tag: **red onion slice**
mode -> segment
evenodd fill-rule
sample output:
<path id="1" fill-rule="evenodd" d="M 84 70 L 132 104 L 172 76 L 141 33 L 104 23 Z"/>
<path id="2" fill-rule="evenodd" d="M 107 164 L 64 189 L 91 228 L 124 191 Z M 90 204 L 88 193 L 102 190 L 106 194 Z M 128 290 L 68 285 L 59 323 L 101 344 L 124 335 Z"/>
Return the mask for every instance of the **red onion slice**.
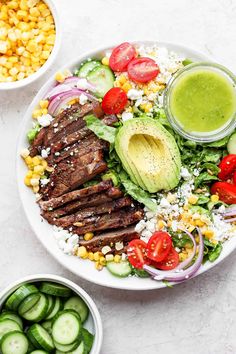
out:
<path id="1" fill-rule="evenodd" d="M 82 90 L 88 90 L 92 92 L 95 92 L 96 90 L 96 86 L 90 83 L 87 79 L 83 78 L 80 78 L 76 76 L 72 76 L 67 78 L 66 78 L 63 84 L 68 86 L 72 88 L 78 88 Z M 83 87 L 84 85 L 84 83 L 86 83 L 85 88 Z M 79 86 L 80 84 L 81 82 L 81 87 Z"/>
<path id="2" fill-rule="evenodd" d="M 184 270 L 182 269 L 176 269 L 172 271 L 161 271 L 147 265 L 144 265 L 143 269 L 149 273 L 155 281 L 156 280 L 165 280 L 173 282 L 180 282 L 185 281 L 191 277 L 197 272 L 200 267 L 202 263 L 204 252 L 204 246 L 203 237 L 199 229 L 197 227 L 197 229 L 199 236 L 199 245 L 198 256 L 194 264 L 188 268 Z"/>

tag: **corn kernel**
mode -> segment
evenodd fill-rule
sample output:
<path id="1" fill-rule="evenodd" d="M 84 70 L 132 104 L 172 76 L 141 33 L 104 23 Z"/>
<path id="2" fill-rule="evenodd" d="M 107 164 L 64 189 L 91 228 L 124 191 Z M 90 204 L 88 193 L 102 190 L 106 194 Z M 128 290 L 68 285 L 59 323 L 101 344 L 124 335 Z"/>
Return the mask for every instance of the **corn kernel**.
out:
<path id="1" fill-rule="evenodd" d="M 39 184 L 39 178 L 33 178 L 29 180 L 31 181 L 30 182 L 32 186 L 38 186 Z"/>
<path id="2" fill-rule="evenodd" d="M 101 254 L 100 256 L 100 252 L 95 252 L 94 255 L 94 259 L 95 261 L 99 261 Z"/>
<path id="3" fill-rule="evenodd" d="M 33 171 L 29 170 L 26 175 L 26 177 L 31 179 L 33 176 Z"/>
<path id="4" fill-rule="evenodd" d="M 127 93 L 131 88 L 132 90 L 132 85 L 128 82 L 127 82 L 122 85 L 122 89 Z"/>
<path id="5" fill-rule="evenodd" d="M 44 169 L 42 165 L 38 165 L 34 167 L 34 172 L 35 172 L 41 175 L 44 173 Z"/>
<path id="6" fill-rule="evenodd" d="M 189 203 L 193 205 L 197 203 L 198 199 L 198 196 L 194 195 L 191 195 L 188 200 Z"/>
<path id="7" fill-rule="evenodd" d="M 201 227 L 205 225 L 205 224 L 202 220 L 198 219 L 196 220 L 195 221 L 195 225 Z"/>
<path id="8" fill-rule="evenodd" d="M 78 256 L 82 258 L 86 258 L 88 257 L 88 253 L 85 246 L 80 246 L 77 251 L 77 256 Z"/>
<path id="9" fill-rule="evenodd" d="M 42 114 L 41 115 L 41 110 L 34 110 L 32 114 L 33 119 L 34 118 L 37 118 L 41 116 Z"/>
<path id="10" fill-rule="evenodd" d="M 42 165 L 44 169 L 46 169 L 48 165 L 46 160 L 41 160 L 41 165 Z"/>
<path id="11" fill-rule="evenodd" d="M 205 237 L 209 239 L 213 237 L 214 235 L 214 231 L 212 230 L 205 230 L 203 233 Z"/>
<path id="12" fill-rule="evenodd" d="M 40 165 L 41 161 L 39 157 L 38 156 L 34 156 L 32 159 L 32 164 L 35 166 Z"/>
<path id="13" fill-rule="evenodd" d="M 94 261 L 94 253 L 93 252 L 89 252 L 88 255 L 88 257 L 90 261 Z"/>
<path id="14" fill-rule="evenodd" d="M 32 157 L 31 156 L 27 156 L 25 159 L 25 163 L 28 165 L 32 164 Z"/>
<path id="15" fill-rule="evenodd" d="M 41 108 L 48 108 L 49 102 L 48 100 L 40 100 L 39 104 Z"/>
<path id="16" fill-rule="evenodd" d="M 33 191 L 34 193 L 38 193 L 39 191 L 39 185 L 35 186 L 33 186 Z"/>
<path id="17" fill-rule="evenodd" d="M 95 263 L 95 268 L 100 271 L 101 269 L 102 271 L 103 267 L 98 261 L 96 262 Z"/>
<path id="18" fill-rule="evenodd" d="M 65 74 L 64 76 L 61 72 L 57 72 L 55 76 L 55 80 L 61 83 L 65 81 Z"/>
<path id="19" fill-rule="evenodd" d="M 29 187 L 31 186 L 30 178 L 26 176 L 24 180 L 25 185 Z"/>
<path id="20" fill-rule="evenodd" d="M 211 199 L 211 202 L 218 202 L 219 200 L 219 196 L 217 195 L 212 195 L 210 199 Z"/>
<path id="21" fill-rule="evenodd" d="M 191 233 L 195 228 L 195 226 L 190 226 L 189 228 L 188 226 L 188 231 Z"/>
<path id="22" fill-rule="evenodd" d="M 218 243 L 218 241 L 216 240 L 211 240 L 211 243 L 215 245 L 219 244 Z"/>
<path id="23" fill-rule="evenodd" d="M 87 232 L 86 234 L 85 232 L 84 239 L 86 241 L 88 241 L 92 239 L 94 235 L 92 232 Z"/>
<path id="24" fill-rule="evenodd" d="M 157 225 L 159 230 L 163 229 L 165 225 L 165 222 L 162 220 L 158 220 L 158 221 Z"/>
<path id="25" fill-rule="evenodd" d="M 121 256 L 117 254 L 117 255 L 114 256 L 114 261 L 115 263 L 119 263 L 121 260 Z"/>
<path id="26" fill-rule="evenodd" d="M 103 65 L 109 66 L 109 58 L 107 57 L 103 57 L 101 62 L 102 62 Z"/>
<path id="27" fill-rule="evenodd" d="M 127 82 L 127 77 L 125 75 L 121 75 L 118 80 L 119 80 L 120 84 L 122 85 Z"/>
<path id="28" fill-rule="evenodd" d="M 28 149 L 27 148 L 23 148 L 25 149 L 22 149 L 20 153 L 21 157 L 25 159 L 28 155 L 29 156 L 30 153 Z"/>
<path id="29" fill-rule="evenodd" d="M 105 266 L 106 264 L 106 260 L 104 256 L 102 257 L 100 257 L 99 262 L 102 266 Z"/>
<path id="30" fill-rule="evenodd" d="M 184 252 L 180 252 L 182 253 L 179 253 L 179 258 L 180 262 L 181 262 L 187 259 L 188 258 L 188 254 L 187 253 L 185 254 Z"/>

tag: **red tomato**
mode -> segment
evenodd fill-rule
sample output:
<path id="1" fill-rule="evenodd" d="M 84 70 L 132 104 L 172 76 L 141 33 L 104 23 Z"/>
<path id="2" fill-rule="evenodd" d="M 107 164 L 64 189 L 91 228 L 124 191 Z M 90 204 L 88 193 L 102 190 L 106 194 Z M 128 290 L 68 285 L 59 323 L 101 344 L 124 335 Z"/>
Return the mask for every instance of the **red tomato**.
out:
<path id="1" fill-rule="evenodd" d="M 172 247 L 166 258 L 163 261 L 159 262 L 155 262 L 153 265 L 158 269 L 166 270 L 170 270 L 174 269 L 178 266 L 179 262 L 179 255 L 173 247 Z"/>
<path id="2" fill-rule="evenodd" d="M 155 62 L 155 61 L 149 58 L 143 57 L 134 59 L 129 63 L 128 68 L 128 74 L 131 80 L 138 82 L 144 83 L 150 81 L 156 77 L 160 71 L 158 66 Z"/>
<path id="3" fill-rule="evenodd" d="M 233 175 L 233 181 L 232 181 L 236 186 L 236 170 Z"/>
<path id="4" fill-rule="evenodd" d="M 114 48 L 110 57 L 109 61 L 109 65 L 113 71 L 120 72 L 126 71 L 126 69 L 129 63 L 136 55 L 136 51 L 134 47 L 134 46 L 127 42 L 125 42 Z"/>
<path id="5" fill-rule="evenodd" d="M 147 247 L 147 257 L 156 262 L 160 262 L 164 260 L 167 256 L 172 246 L 172 240 L 170 236 L 167 232 L 157 231 L 151 237 L 148 242 Z"/>
<path id="6" fill-rule="evenodd" d="M 102 102 L 102 107 L 103 111 L 107 114 L 117 114 L 123 111 L 123 110 L 127 103 L 128 99 L 126 94 L 125 91 L 120 88 L 116 87 L 115 88 L 111 88 L 105 95 Z"/>
<path id="7" fill-rule="evenodd" d="M 218 195 L 220 200 L 227 204 L 236 204 L 236 186 L 231 184 L 227 182 L 217 182 L 213 184 L 211 188 L 211 192 L 212 194 L 216 194 Z"/>
<path id="8" fill-rule="evenodd" d="M 144 264 L 149 264 L 149 262 L 147 258 L 147 246 L 145 242 L 141 240 L 137 239 L 135 239 L 128 243 L 127 254 L 129 261 L 135 268 L 142 269 Z"/>
<path id="9" fill-rule="evenodd" d="M 223 158 L 218 167 L 221 169 L 221 170 L 218 175 L 219 178 L 224 181 L 232 177 L 233 172 L 236 170 L 236 154 L 229 154 Z"/>

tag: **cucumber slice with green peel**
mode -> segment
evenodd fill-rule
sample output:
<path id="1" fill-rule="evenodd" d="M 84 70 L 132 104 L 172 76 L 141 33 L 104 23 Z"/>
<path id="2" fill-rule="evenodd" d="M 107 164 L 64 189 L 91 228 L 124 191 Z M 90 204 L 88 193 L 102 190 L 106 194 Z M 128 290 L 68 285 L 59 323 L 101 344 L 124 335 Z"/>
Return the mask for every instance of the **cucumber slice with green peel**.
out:
<path id="1" fill-rule="evenodd" d="M 227 149 L 230 155 L 231 154 L 236 154 L 236 133 L 233 133 L 230 137 L 227 145 Z"/>
<path id="2" fill-rule="evenodd" d="M 28 341 L 29 343 L 28 349 L 27 353 L 31 353 L 31 352 L 36 350 L 36 349 L 30 341 Z"/>
<path id="3" fill-rule="evenodd" d="M 40 285 L 39 290 L 44 293 L 50 295 L 62 297 L 69 297 L 71 294 L 71 289 L 70 289 L 67 287 L 60 284 L 48 282 L 42 282 Z"/>
<path id="4" fill-rule="evenodd" d="M 51 312 L 47 317 L 44 318 L 47 320 L 52 319 L 62 308 L 63 305 L 61 299 L 58 297 L 56 297 L 55 300 L 54 307 Z"/>
<path id="5" fill-rule="evenodd" d="M 119 263 L 112 262 L 108 262 L 106 268 L 107 266 L 108 271 L 115 276 L 120 277 L 126 277 L 130 275 L 132 271 L 132 269 L 128 261 L 123 261 Z"/>
<path id="6" fill-rule="evenodd" d="M 18 308 L 18 312 L 20 316 L 23 316 L 24 313 L 28 311 L 34 306 L 35 306 L 38 301 L 39 301 L 40 297 L 40 293 L 36 293 L 28 296 L 22 301 Z"/>
<path id="7" fill-rule="evenodd" d="M 35 350 L 29 353 L 34 354 L 45 354 L 49 352 L 42 350 L 41 350 Z"/>
<path id="8" fill-rule="evenodd" d="M 72 351 L 77 348 L 80 343 L 80 339 L 79 341 L 76 341 L 71 344 L 65 345 L 60 344 L 55 341 L 54 342 L 55 346 L 57 350 L 63 353 L 67 353 Z"/>
<path id="9" fill-rule="evenodd" d="M 88 61 L 81 65 L 81 67 L 76 71 L 76 75 L 80 76 L 78 77 L 86 78 L 89 73 L 95 68 L 101 65 L 101 62 L 100 62 L 96 60 L 90 60 L 92 61 Z"/>
<path id="10" fill-rule="evenodd" d="M 73 296 L 66 301 L 64 305 L 64 309 L 71 309 L 77 312 L 80 316 L 82 323 L 87 319 L 89 312 L 89 310 L 87 306 L 83 300 L 78 296 Z"/>
<path id="11" fill-rule="evenodd" d="M 87 78 L 90 83 L 95 85 L 96 89 L 94 93 L 97 97 L 101 98 L 105 97 L 104 96 L 114 85 L 115 78 L 113 73 L 109 67 L 101 64 L 100 66 L 94 68 L 87 76 Z"/>
<path id="12" fill-rule="evenodd" d="M 28 329 L 27 333 L 28 337 L 34 346 L 39 349 L 43 349 L 49 352 L 53 351 L 54 347 L 55 348 L 52 338 L 44 328 L 39 324 L 34 324 Z"/>
<path id="13" fill-rule="evenodd" d="M 30 284 L 26 284 L 21 286 L 14 292 L 13 292 L 7 300 L 5 305 L 7 309 L 14 310 L 12 311 L 17 311 L 18 308 L 20 304 L 24 299 L 30 295 L 38 292 L 38 290 L 34 285 Z"/>
<path id="14" fill-rule="evenodd" d="M 25 319 L 29 321 L 38 322 L 45 318 L 46 313 L 47 315 L 48 305 L 48 300 L 45 294 L 40 293 L 40 298 L 36 305 L 32 307 L 29 311 L 26 312 L 21 316 Z"/>
<path id="15" fill-rule="evenodd" d="M 85 345 L 83 341 L 82 341 L 78 347 L 74 350 L 71 352 L 74 354 L 86 354 L 88 353 L 85 347 Z"/>
<path id="16" fill-rule="evenodd" d="M 51 335 L 52 329 L 52 321 L 50 320 L 46 320 L 48 321 L 45 321 L 42 323 L 41 324 L 44 329 Z"/>
<path id="17" fill-rule="evenodd" d="M 21 327 L 20 326 L 16 321 L 9 319 L 5 319 L 0 321 L 0 340 L 6 333 L 14 331 L 22 331 Z"/>
<path id="18" fill-rule="evenodd" d="M 87 329 L 83 328 L 82 329 L 82 336 L 85 347 L 85 348 L 89 353 L 91 349 L 92 348 L 94 339 L 94 335 L 90 333 Z"/>
<path id="19" fill-rule="evenodd" d="M 0 315 L 0 321 L 7 319 L 13 320 L 13 321 L 17 322 L 21 329 L 23 329 L 23 323 L 21 319 L 16 313 L 8 311 L 4 312 Z"/>
<path id="20" fill-rule="evenodd" d="M 66 310 L 59 312 L 53 321 L 52 330 L 52 336 L 54 340 L 55 341 L 59 344 L 66 345 L 71 344 L 77 340 L 78 340 L 81 334 L 81 321 L 78 315 L 79 314 L 74 313 L 70 310 Z"/>
<path id="21" fill-rule="evenodd" d="M 1 341 L 1 353 L 4 354 L 26 354 L 28 350 L 28 345 L 29 345 L 27 337 L 21 332 L 19 331 L 14 331 L 4 335 Z"/>
<path id="22" fill-rule="evenodd" d="M 47 296 L 48 300 L 48 310 L 46 316 L 46 317 L 49 316 L 54 308 L 55 304 L 55 297 L 54 297 L 50 295 Z"/>

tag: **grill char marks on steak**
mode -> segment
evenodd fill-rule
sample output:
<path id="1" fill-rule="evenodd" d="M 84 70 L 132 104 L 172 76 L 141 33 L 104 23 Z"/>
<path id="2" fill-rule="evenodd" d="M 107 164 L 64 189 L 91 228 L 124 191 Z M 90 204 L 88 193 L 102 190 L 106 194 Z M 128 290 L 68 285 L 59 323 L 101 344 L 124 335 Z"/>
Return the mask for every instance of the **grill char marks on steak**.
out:
<path id="1" fill-rule="evenodd" d="M 89 218 L 98 215 L 106 214 L 106 213 L 110 214 L 111 212 L 116 211 L 124 207 L 129 206 L 133 203 L 132 202 L 131 198 L 127 197 L 123 197 L 101 205 L 95 206 L 89 208 L 85 208 L 80 210 L 74 214 L 70 215 L 54 220 L 54 224 L 57 226 L 65 228 L 71 227 L 71 225 L 74 225 L 79 222 L 83 222 L 86 218 Z"/>
<path id="2" fill-rule="evenodd" d="M 83 240 L 79 241 L 81 246 L 85 246 L 88 251 L 96 252 L 97 251 L 101 250 L 102 247 L 108 245 L 112 248 L 116 242 L 123 242 L 124 245 L 129 243 L 131 240 L 140 238 L 140 236 L 135 230 L 134 226 L 130 226 L 126 228 L 121 230 L 116 230 L 108 232 L 103 233 L 97 236 L 93 237 L 93 239 L 88 241 Z M 114 249 L 111 251 L 115 251 Z M 122 249 L 123 253 L 124 249 Z"/>
<path id="3" fill-rule="evenodd" d="M 111 202 L 113 200 L 119 198 L 123 196 L 123 194 L 119 189 L 115 187 L 112 187 L 107 190 L 103 192 L 82 197 L 83 198 L 68 203 L 61 207 L 52 211 L 42 211 L 41 215 L 51 224 L 54 224 L 55 220 L 56 219 L 60 217 L 74 213 L 83 208 L 86 208 L 100 205 Z"/>
<path id="4" fill-rule="evenodd" d="M 73 229 L 73 232 L 79 235 L 83 235 L 88 232 L 100 231 L 103 230 L 121 228 L 135 223 L 142 219 L 143 215 L 143 209 L 139 207 L 127 207 L 114 212 L 109 214 L 105 214 L 101 216 L 94 217 L 85 219 L 82 226 L 77 227 Z"/>
<path id="5" fill-rule="evenodd" d="M 75 190 L 73 191 L 56 198 L 51 198 L 50 200 L 46 201 L 39 201 L 40 208 L 45 211 L 53 209 L 60 207 L 65 204 L 71 202 L 82 199 L 82 198 L 102 192 L 112 188 L 112 181 L 110 180 L 105 180 L 107 181 L 102 181 L 99 183 L 95 185 L 84 188 L 79 190 Z"/>
<path id="6" fill-rule="evenodd" d="M 77 188 L 81 185 L 88 181 L 92 179 L 97 175 L 103 172 L 107 169 L 107 165 L 103 160 L 103 154 L 102 150 L 97 150 L 82 156 L 74 156 L 68 159 L 62 161 L 56 166 L 54 170 L 51 174 L 49 183 L 41 191 L 44 197 L 50 198 L 53 197 L 57 197 Z"/>

